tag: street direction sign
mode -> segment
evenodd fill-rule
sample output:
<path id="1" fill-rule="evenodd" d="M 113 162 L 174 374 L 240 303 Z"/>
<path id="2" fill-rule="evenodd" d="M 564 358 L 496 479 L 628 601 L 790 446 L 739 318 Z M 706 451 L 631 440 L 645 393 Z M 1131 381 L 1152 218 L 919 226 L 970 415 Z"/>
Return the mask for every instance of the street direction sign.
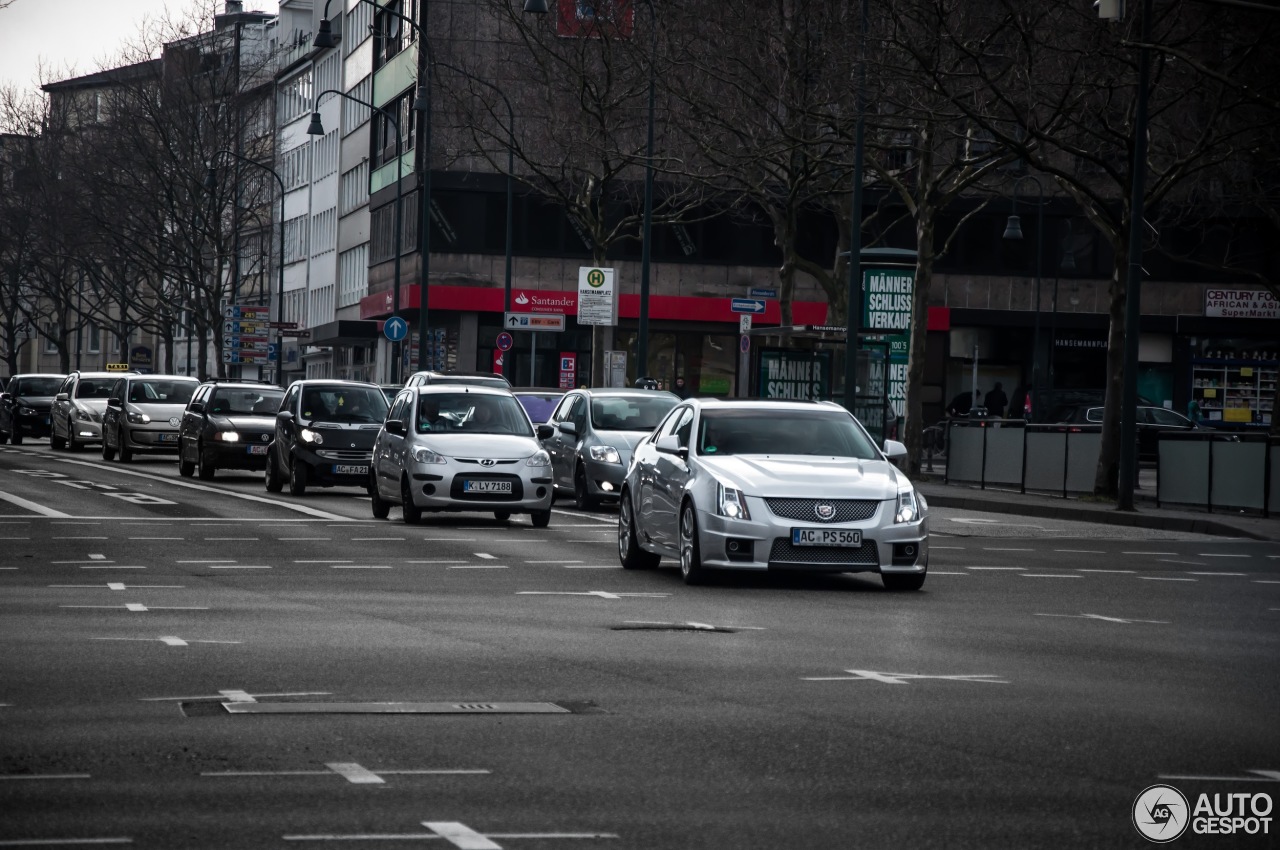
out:
<path id="1" fill-rule="evenodd" d="M 766 305 L 763 300 L 756 299 L 735 298 L 731 300 L 731 311 L 736 313 L 759 314 L 765 313 Z"/>
<path id="2" fill-rule="evenodd" d="M 402 340 L 407 336 L 408 330 L 408 324 L 406 320 L 398 316 L 392 316 L 384 322 L 384 334 L 388 340 L 395 342 Z"/>
<path id="3" fill-rule="evenodd" d="M 307 328 L 302 330 L 282 330 L 278 332 L 281 337 L 292 338 L 310 339 L 311 331 Z"/>
<path id="4" fill-rule="evenodd" d="M 542 332 L 561 332 L 565 330 L 565 318 L 562 314 L 526 313 L 506 312 L 504 316 L 504 329 L 509 330 L 516 330 Z"/>
<path id="5" fill-rule="evenodd" d="M 513 342 L 513 338 L 510 333 L 503 331 L 497 335 L 496 341 L 496 345 L 499 350 L 504 352 L 512 348 Z"/>
<path id="6" fill-rule="evenodd" d="M 226 305 L 223 310 L 224 319 L 241 319 L 265 321 L 269 320 L 270 307 L 266 305 Z"/>
<path id="7" fill-rule="evenodd" d="M 295 329 L 299 326 L 297 322 L 272 321 L 273 322 L 268 322 L 268 326 L 272 328 L 283 329 Z"/>
<path id="8" fill-rule="evenodd" d="M 778 299 L 778 290 L 775 288 L 749 288 L 748 296 L 751 298 Z"/>

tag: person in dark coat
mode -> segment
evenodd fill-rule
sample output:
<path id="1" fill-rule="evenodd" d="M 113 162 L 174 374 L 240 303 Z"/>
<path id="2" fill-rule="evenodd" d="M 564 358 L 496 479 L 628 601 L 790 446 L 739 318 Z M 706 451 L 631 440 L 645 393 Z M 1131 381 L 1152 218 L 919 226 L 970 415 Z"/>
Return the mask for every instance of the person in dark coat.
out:
<path id="1" fill-rule="evenodd" d="M 996 418 L 1004 418 L 1005 410 L 1008 403 L 1008 399 L 1002 389 L 1002 383 L 996 382 L 993 389 L 987 393 L 985 404 L 989 416 Z"/>
<path id="2" fill-rule="evenodd" d="M 675 395 L 682 399 L 688 398 L 689 394 L 687 389 L 685 380 L 683 376 L 678 376 L 675 380 L 673 391 Z"/>
<path id="3" fill-rule="evenodd" d="M 981 391 L 970 392 L 966 391 L 956 396 L 948 406 L 947 411 L 948 415 L 954 418 L 964 417 L 967 416 L 974 405 L 975 397 L 979 400 L 981 399 Z"/>

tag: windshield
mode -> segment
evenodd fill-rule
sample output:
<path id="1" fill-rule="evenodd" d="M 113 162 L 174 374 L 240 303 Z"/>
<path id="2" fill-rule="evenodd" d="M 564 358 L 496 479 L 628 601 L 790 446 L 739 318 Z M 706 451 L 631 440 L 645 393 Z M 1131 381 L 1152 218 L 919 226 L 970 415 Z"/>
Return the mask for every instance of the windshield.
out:
<path id="1" fill-rule="evenodd" d="M 83 379 L 78 382 L 75 393 L 75 398 L 86 399 L 106 399 L 110 397 L 110 391 L 115 382 L 116 378 L 106 378 L 104 379 Z"/>
<path id="2" fill-rule="evenodd" d="M 369 386 L 312 386 L 305 389 L 302 394 L 301 418 L 316 421 L 359 424 L 380 423 L 386 418 L 388 406 L 386 396 L 380 388 Z"/>
<path id="3" fill-rule="evenodd" d="M 29 377 L 15 380 L 9 391 L 15 395 L 36 396 L 53 396 L 62 382 L 62 378 L 50 377 Z"/>
<path id="4" fill-rule="evenodd" d="M 419 400 L 415 427 L 418 433 L 439 432 L 452 432 L 476 434 L 503 434 L 533 437 L 533 433 L 527 415 L 512 395 L 485 395 L 459 392 L 422 394 Z"/>
<path id="5" fill-rule="evenodd" d="M 208 408 L 210 413 L 226 416 L 243 415 L 273 416 L 279 409 L 284 392 L 278 388 L 264 387 L 262 388 L 219 388 L 211 398 Z"/>
<path id="6" fill-rule="evenodd" d="M 130 387 L 128 401 L 132 403 L 151 404 L 187 404 L 198 385 L 197 381 L 147 380 L 133 382 Z"/>
<path id="7" fill-rule="evenodd" d="M 699 424 L 696 443 L 698 455 L 743 455 L 747 454 L 824 456 L 876 460 L 881 457 L 875 446 L 847 413 L 839 410 L 799 409 L 705 411 Z"/>
<path id="8" fill-rule="evenodd" d="M 536 424 L 546 423 L 562 397 L 562 393 L 553 393 L 545 395 L 525 394 L 516 395 L 517 399 L 527 412 L 531 420 Z"/>
<path id="9" fill-rule="evenodd" d="M 437 384 L 485 386 L 507 389 L 511 386 L 509 382 L 502 378 L 478 376 L 433 376 L 428 383 Z"/>
<path id="10" fill-rule="evenodd" d="M 591 416 L 594 429 L 602 431 L 652 431 L 680 399 L 674 396 L 660 395 L 635 395 L 637 396 L 596 397 L 591 400 Z"/>

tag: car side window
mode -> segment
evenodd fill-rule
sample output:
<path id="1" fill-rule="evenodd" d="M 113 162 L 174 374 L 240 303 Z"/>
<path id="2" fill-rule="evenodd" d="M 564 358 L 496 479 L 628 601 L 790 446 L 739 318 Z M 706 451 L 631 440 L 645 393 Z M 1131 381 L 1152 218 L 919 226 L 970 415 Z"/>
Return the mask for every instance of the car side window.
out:
<path id="1" fill-rule="evenodd" d="M 75 381 L 74 376 L 68 376 L 63 382 L 57 391 L 59 394 L 64 392 L 70 394 Z"/>
<path id="2" fill-rule="evenodd" d="M 387 416 L 387 420 L 405 420 L 406 396 L 400 395 L 394 401 Z"/>
<path id="3" fill-rule="evenodd" d="M 298 387 L 295 385 L 289 388 L 284 398 L 280 410 L 294 410 L 300 391 Z"/>
<path id="4" fill-rule="evenodd" d="M 576 396 L 570 395 L 566 395 L 557 406 L 549 419 L 550 422 L 557 424 L 566 418 Z"/>
<path id="5" fill-rule="evenodd" d="M 125 387 L 126 381 L 123 379 L 115 381 L 109 393 L 109 397 L 121 399 L 123 401 L 125 397 Z"/>
<path id="6" fill-rule="evenodd" d="M 1190 420 L 1183 417 L 1178 413 L 1162 408 L 1150 408 L 1148 412 L 1151 418 L 1157 425 L 1189 428 L 1192 424 Z"/>
<path id="7" fill-rule="evenodd" d="M 587 415 L 589 404 L 587 400 L 584 396 L 579 395 L 575 397 L 575 401 L 570 413 L 571 419 L 575 425 L 580 436 L 586 430 L 587 420 Z"/>
<path id="8" fill-rule="evenodd" d="M 680 447 L 687 449 L 690 444 L 694 416 L 692 408 L 685 408 L 676 424 L 674 432 Z"/>

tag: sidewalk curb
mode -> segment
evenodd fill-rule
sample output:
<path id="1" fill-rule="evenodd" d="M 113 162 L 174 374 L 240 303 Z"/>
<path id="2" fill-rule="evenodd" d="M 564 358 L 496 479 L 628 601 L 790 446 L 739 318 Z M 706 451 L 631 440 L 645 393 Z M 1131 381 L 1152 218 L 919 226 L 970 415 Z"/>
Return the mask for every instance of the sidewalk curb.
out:
<path id="1" fill-rule="evenodd" d="M 1028 501 L 1004 501 L 988 497 L 975 497 L 939 492 L 934 486 L 922 491 L 929 505 L 970 510 L 1069 520 L 1158 530 L 1177 531 L 1269 541 L 1275 538 L 1211 519 L 1182 516 L 1155 516 L 1137 511 L 1131 513 L 1108 509 L 1091 509 L 1076 507 L 1069 504 L 1056 505 L 1039 504 Z"/>

